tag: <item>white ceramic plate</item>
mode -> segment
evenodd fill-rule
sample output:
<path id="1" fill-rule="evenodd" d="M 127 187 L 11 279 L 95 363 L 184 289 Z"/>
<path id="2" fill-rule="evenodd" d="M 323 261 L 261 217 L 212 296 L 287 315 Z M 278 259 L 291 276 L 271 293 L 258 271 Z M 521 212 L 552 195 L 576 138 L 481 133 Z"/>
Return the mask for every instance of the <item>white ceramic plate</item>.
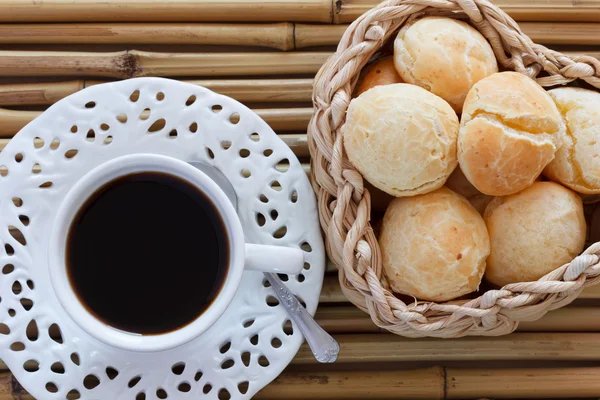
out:
<path id="1" fill-rule="evenodd" d="M 276 377 L 294 357 L 304 337 L 296 330 L 283 329 L 289 322 L 283 306 L 269 304 L 274 298 L 261 273 L 245 272 L 239 291 L 223 316 L 205 334 L 182 346 L 164 352 L 134 353 L 111 347 L 87 334 L 72 321 L 61 306 L 50 282 L 47 259 L 49 234 L 57 207 L 73 184 L 94 167 L 118 156 L 135 153 L 157 153 L 188 161 L 205 161 L 220 169 L 234 185 L 239 201 L 239 212 L 246 236 L 251 242 L 303 247 L 306 257 L 305 270 L 299 276 L 290 276 L 286 283 L 305 303 L 311 313 L 315 313 L 323 278 L 325 260 L 314 195 L 301 165 L 292 152 L 264 121 L 246 107 L 234 100 L 194 85 L 160 78 L 140 78 L 87 88 L 58 102 L 18 133 L 0 154 L 0 341 L 0 355 L 21 384 L 37 399 L 64 399 L 73 389 L 84 399 L 148 399 L 249 398 Z M 111 246 L 108 237 L 100 246 Z"/>

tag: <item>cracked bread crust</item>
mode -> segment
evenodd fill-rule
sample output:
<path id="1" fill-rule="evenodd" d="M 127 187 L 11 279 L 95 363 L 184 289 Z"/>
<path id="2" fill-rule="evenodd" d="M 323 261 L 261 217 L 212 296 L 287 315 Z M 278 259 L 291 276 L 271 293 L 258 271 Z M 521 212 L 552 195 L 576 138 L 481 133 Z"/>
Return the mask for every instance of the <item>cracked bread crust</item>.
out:
<path id="1" fill-rule="evenodd" d="M 487 195 L 498 196 L 513 194 L 526 188 L 532 184 L 547 165 L 551 162 L 565 132 L 565 126 L 559 111 L 548 93 L 534 81 L 524 75 L 514 72 L 502 72 L 490 76 L 476 83 L 468 94 L 464 105 L 458 141 L 458 157 L 461 168 L 467 178 L 478 190 Z"/>
<path id="2" fill-rule="evenodd" d="M 553 180 L 561 183 L 582 194 L 600 194 L 600 93 L 582 88 L 565 87 L 554 89 L 548 92 L 555 102 L 565 122 L 566 128 L 565 135 L 561 136 L 562 144 L 556 153 L 555 158 L 544 170 L 544 175 Z"/>
<path id="3" fill-rule="evenodd" d="M 583 250 L 586 236 L 586 222 L 584 217 L 582 200 L 576 193 L 554 182 L 535 182 L 533 185 L 518 193 L 503 197 L 496 197 L 486 208 L 484 217 L 490 237 L 491 252 L 487 262 L 485 279 L 499 287 L 510 283 L 534 281 L 564 264 L 569 262 Z"/>
<path id="4" fill-rule="evenodd" d="M 399 198 L 392 201 L 384 217 L 379 240 L 385 276 L 395 292 L 413 296 L 421 300 L 438 301 L 447 301 L 477 290 L 482 278 L 490 248 L 488 233 L 483 219 L 466 199 L 447 188 L 443 187 L 431 193 L 407 198 Z"/>
<path id="5" fill-rule="evenodd" d="M 397 71 L 405 82 L 418 85 L 445 99 L 453 108 L 456 112 L 460 113 L 466 96 L 472 85 L 489 75 L 498 72 L 497 62 L 491 46 L 479 32 L 465 22 L 450 18 L 440 17 L 425 17 L 403 26 L 396 37 L 394 44 L 394 60 Z"/>
<path id="6" fill-rule="evenodd" d="M 355 90 L 355 97 L 376 86 L 399 83 L 403 83 L 394 66 L 394 61 L 392 56 L 388 57 L 385 57 L 375 62 L 367 67 L 361 72 L 361 76 Z"/>
<path id="7" fill-rule="evenodd" d="M 360 172 L 366 180 L 379 189 L 396 197 L 410 196 L 429 192 L 440 188 L 457 165 L 456 146 L 459 125 L 457 116 L 451 107 L 444 100 L 420 87 L 403 83 L 374 87 L 351 101 L 342 131 L 344 146 L 350 161 Z"/>

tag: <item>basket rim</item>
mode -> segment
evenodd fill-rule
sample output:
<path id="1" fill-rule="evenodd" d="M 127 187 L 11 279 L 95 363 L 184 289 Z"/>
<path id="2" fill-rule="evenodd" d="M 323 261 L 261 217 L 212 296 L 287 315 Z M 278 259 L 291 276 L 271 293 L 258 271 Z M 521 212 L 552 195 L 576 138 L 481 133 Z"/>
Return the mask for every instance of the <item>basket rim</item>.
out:
<path id="1" fill-rule="evenodd" d="M 319 70 L 313 83 L 313 100 L 314 112 L 308 127 L 309 150 L 311 155 L 311 181 L 318 199 L 320 221 L 325 235 L 327 252 L 331 261 L 338 268 L 340 285 L 347 298 L 359 308 L 368 313 L 378 326 L 396 334 L 411 337 L 456 337 L 468 335 L 504 335 L 516 330 L 518 322 L 539 319 L 549 311 L 571 303 L 584 288 L 600 282 L 600 242 L 592 244 L 580 255 L 536 281 L 510 284 L 500 289 L 490 289 L 475 299 L 443 302 L 417 301 L 406 304 L 381 284 L 382 269 L 379 245 L 370 224 L 370 195 L 360 174 L 348 160 L 343 147 L 340 130 L 361 70 L 391 37 L 408 21 L 424 16 L 439 15 L 466 20 L 490 42 L 499 63 L 504 69 L 519 72 L 535 80 L 543 87 L 562 85 L 581 79 L 595 88 L 600 88 L 600 61 L 587 55 L 568 56 L 535 43 L 521 31 L 517 23 L 497 6 L 487 0 L 388 0 L 367 11 L 349 26 L 342 37 L 336 51 Z"/>

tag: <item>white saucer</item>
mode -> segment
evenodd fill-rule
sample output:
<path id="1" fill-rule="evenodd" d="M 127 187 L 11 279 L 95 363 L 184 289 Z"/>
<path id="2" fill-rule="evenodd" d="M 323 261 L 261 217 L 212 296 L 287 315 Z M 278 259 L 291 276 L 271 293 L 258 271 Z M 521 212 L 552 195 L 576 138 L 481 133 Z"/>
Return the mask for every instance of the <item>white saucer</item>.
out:
<path id="1" fill-rule="evenodd" d="M 181 347 L 157 353 L 132 353 L 114 348 L 88 335 L 71 320 L 59 303 L 49 279 L 47 256 L 49 232 L 58 206 L 73 184 L 94 167 L 117 156 L 134 153 L 157 153 L 189 161 L 206 161 L 217 167 L 231 180 L 238 196 L 240 217 L 247 237 L 251 242 L 304 247 L 307 263 L 302 274 L 290 277 L 286 283 L 305 303 L 311 313 L 315 313 L 323 278 L 325 258 L 314 195 L 306 175 L 294 154 L 263 120 L 246 107 L 236 101 L 195 85 L 159 78 L 140 78 L 90 87 L 61 100 L 20 131 L 0 154 L 0 239 L 4 248 L 0 248 L 0 355 L 23 387 L 38 399 L 64 399 L 71 390 L 78 391 L 82 399 L 248 399 L 275 378 L 292 360 L 303 340 L 299 331 L 285 329 L 287 314 L 281 305 L 271 306 L 272 294 L 261 273 L 245 272 L 240 288 L 228 309 L 213 327 L 204 334 Z M 24 246 L 8 231 L 11 226 L 21 231 L 26 241 Z M 108 237 L 98 246 L 111 246 Z M 55 337 L 58 325 L 61 338 Z M 158 121 L 164 117 L 164 128 Z"/>

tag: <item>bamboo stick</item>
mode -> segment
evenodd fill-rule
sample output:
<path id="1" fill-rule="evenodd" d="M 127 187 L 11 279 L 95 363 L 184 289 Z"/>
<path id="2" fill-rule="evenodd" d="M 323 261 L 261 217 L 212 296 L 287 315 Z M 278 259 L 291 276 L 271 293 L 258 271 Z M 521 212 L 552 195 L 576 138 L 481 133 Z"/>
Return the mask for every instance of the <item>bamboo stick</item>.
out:
<path id="1" fill-rule="evenodd" d="M 547 44 L 588 45 L 600 44 L 600 23 L 529 22 L 523 22 L 518 25 L 535 43 Z M 299 49 L 309 47 L 332 45 L 337 45 L 348 25 L 318 25 L 296 24 L 295 31 L 295 47 Z"/>
<path id="2" fill-rule="evenodd" d="M 366 371 L 336 372 L 330 371 L 321 373 L 317 372 L 284 373 L 255 396 L 256 399 L 393 399 L 444 399 L 444 372 L 442 367 L 434 367 L 430 369 L 390 371 Z"/>
<path id="3" fill-rule="evenodd" d="M 256 399 L 416 399 L 459 399 L 488 397 L 489 398 L 595 398 L 600 392 L 599 367 L 560 368 L 481 368 L 471 369 L 432 367 L 427 369 L 368 371 L 285 372 L 256 395 Z M 10 372 L 0 374 L 0 400 L 34 400 L 34 398 L 21 387 Z"/>
<path id="4" fill-rule="evenodd" d="M 600 332 L 600 307 L 568 306 L 551 312 L 535 322 L 521 322 L 517 330 L 521 332 Z M 330 306 L 317 309 L 316 318 L 322 327 L 332 334 L 349 333 L 369 333 L 386 332 L 385 330 L 376 326 L 367 314 L 353 306 Z"/>
<path id="5" fill-rule="evenodd" d="M 307 373 L 284 372 L 273 382 L 257 394 L 254 398 L 261 399 L 366 399 L 444 399 L 444 370 L 441 366 L 425 369 L 390 371 L 381 372 L 371 371 Z M 19 386 L 10 372 L 0 374 L 0 400 L 35 400 L 32 396 Z"/>
<path id="6" fill-rule="evenodd" d="M 241 53 L 168 53 L 132 51 L 109 53 L 12 51 L 0 51 L 0 75 L 9 76 L 90 76 L 124 78 L 150 76 L 219 76 L 303 74 L 311 74 L 316 72 L 332 53 L 328 52 L 299 52 L 279 53 L 273 52 Z M 568 51 L 564 54 L 573 56 L 586 54 L 596 58 L 600 58 L 600 52 L 574 52 Z"/>
<path id="7" fill-rule="evenodd" d="M 212 23 L 197 24 L 177 23 L 111 23 L 47 24 L 10 24 L 0 25 L 0 43 L 9 44 L 65 44 L 177 44 L 251 46 L 266 47 L 284 50 L 337 44 L 348 25 L 295 24 L 287 22 L 266 24 L 234 24 Z M 600 23 L 562 22 L 522 22 L 519 27 L 536 42 L 558 44 L 600 44 Z"/>
<path id="8" fill-rule="evenodd" d="M 84 88 L 86 83 L 82 80 L 75 80 L 71 81 L 59 82 L 39 83 L 17 84 L 8 84 L 0 85 L 0 106 L 15 105 L 45 105 L 52 104 L 59 100 Z"/>
<path id="9" fill-rule="evenodd" d="M 311 102 L 313 79 L 238 79 L 236 80 L 189 80 L 184 82 L 202 86 L 242 102 Z M 106 83 L 106 81 L 90 80 L 74 80 L 70 81 L 41 83 L 5 84 L 0 86 L 0 106 L 29 105 L 46 105 L 51 104 L 86 87 Z"/>
<path id="10" fill-rule="evenodd" d="M 595 45 L 600 44 L 600 23 L 584 23 L 554 22 L 521 22 L 519 25 L 524 33 L 530 37 L 534 42 L 542 44 L 579 45 Z M 600 2 L 598 2 L 598 17 L 600 21 Z"/>
<path id="11" fill-rule="evenodd" d="M 170 53 L 146 52 L 133 50 L 113 53 L 13 51 L 0 51 L 0 75 L 9 76 L 75 76 L 124 78 L 150 76 L 220 76 L 306 74 L 315 73 L 331 54 L 327 52 L 300 52 L 280 53 L 276 52 L 238 53 Z"/>
<path id="12" fill-rule="evenodd" d="M 446 369 L 446 391 L 448 399 L 458 399 L 484 397 L 497 398 L 572 398 L 597 397 L 600 393 L 600 368 L 540 368 L 482 369 Z"/>
<path id="13" fill-rule="evenodd" d="M 271 126 L 271 128 L 277 131 L 306 131 L 312 112 L 312 108 L 288 108 L 286 109 L 256 109 L 255 112 Z M 8 137 L 12 136 L 35 118 L 41 115 L 42 111 L 23 111 L 4 109 L 0 109 L 0 137 Z M 307 146 L 303 143 L 307 142 L 302 138 L 295 146 L 300 153 L 307 154 Z"/>
<path id="14" fill-rule="evenodd" d="M 274 131 L 306 131 L 313 112 L 313 108 L 284 108 L 282 109 L 258 109 L 254 110 L 257 114 L 267 122 Z"/>
<path id="15" fill-rule="evenodd" d="M 2 109 L 0 107 L 0 137 L 12 136 L 35 118 L 41 114 L 41 112 L 35 111 L 21 111 Z"/>
<path id="16" fill-rule="evenodd" d="M 221 94 L 234 98 L 239 101 L 244 102 L 311 102 L 313 79 L 248 79 L 246 80 L 192 80 L 187 82 L 208 88 Z"/>
<path id="17" fill-rule="evenodd" d="M 205 53 L 201 54 L 185 53 L 177 53 L 173 54 L 134 51 L 130 52 L 136 59 L 135 65 L 139 65 L 139 72 L 134 73 L 134 76 L 230 76 L 238 75 L 301 74 L 315 73 L 326 60 L 331 53 L 309 52 L 279 53 Z"/>
<path id="18" fill-rule="evenodd" d="M 0 43 L 12 43 L 58 44 L 62 43 L 79 44 L 177 44 L 250 46 L 267 47 L 283 50 L 290 50 L 294 48 L 294 24 L 287 22 L 270 24 L 234 24 L 212 23 L 197 24 L 183 23 L 114 23 L 93 24 L 89 23 L 77 24 L 8 24 L 0 25 Z"/>
<path id="19" fill-rule="evenodd" d="M 425 361 L 477 361 L 488 360 L 493 361 L 508 360 L 521 361 L 525 360 L 592 361 L 600 360 L 600 333 L 514 333 L 510 335 L 498 337 L 469 337 L 457 339 L 405 338 L 390 334 L 335 335 L 337 340 L 343 350 L 337 359 L 337 363 L 392 362 Z M 316 361 L 309 347 L 305 343 L 292 362 L 296 364 L 314 364 Z"/>
<path id="20" fill-rule="evenodd" d="M 600 21 L 600 0 L 575 1 L 569 0 L 495 0 L 494 4 L 498 5 L 514 19 L 518 21 L 566 21 L 589 22 L 596 22 Z M 379 0 L 332 0 L 334 5 L 334 23 L 348 23 L 353 21 L 362 14 L 379 3 Z"/>
<path id="21" fill-rule="evenodd" d="M 197 0 L 193 2 L 182 0 L 147 0 L 134 2 L 123 0 L 111 0 L 100 2 L 92 0 L 81 0 L 76 2 L 63 0 L 46 0 L 42 2 L 24 2 L 20 0 L 1 0 L 0 5 L 0 22 L 71 22 L 94 21 L 215 21 L 219 22 L 230 21 L 248 22 L 267 21 L 342 22 L 351 22 L 363 13 L 377 4 L 379 0 L 264 0 L 259 8 L 253 0 Z M 565 0 L 498 0 L 494 2 L 518 21 L 600 21 L 600 2 L 596 0 L 577 1 Z"/>
<path id="22" fill-rule="evenodd" d="M 82 80 L 72 80 L 72 81 L 37 83 L 7 84 L 0 85 L 0 106 L 31 105 L 49 105 L 86 87 L 86 81 Z"/>
<path id="23" fill-rule="evenodd" d="M 21 0 L 0 0 L 0 22 L 71 22 L 94 21 L 188 21 L 192 22 L 207 21 L 223 22 L 228 21 L 253 22 L 264 21 L 297 21 L 332 22 L 331 0 L 264 0 L 258 3 L 254 0 L 194 0 L 141 0 L 137 1 L 125 0 L 105 0 L 100 2 L 96 0 L 45 0 L 41 2 L 25 2 Z"/>
<path id="24" fill-rule="evenodd" d="M 307 146 L 305 144 L 307 139 L 307 135 L 303 133 L 304 134 L 282 134 L 278 136 L 286 143 L 286 145 L 291 148 L 295 155 L 300 158 L 305 158 L 310 156 Z M 310 163 L 303 163 L 303 167 L 305 164 L 307 168 L 307 174 L 310 170 Z"/>
<path id="25" fill-rule="evenodd" d="M 299 49 L 309 47 L 331 45 L 337 45 L 348 25 L 318 25 L 296 24 L 295 29 L 295 46 Z"/>
<path id="26" fill-rule="evenodd" d="M 129 78 L 135 70 L 135 61 L 128 52 L 101 53 L 83 52 L 54 52 L 0 51 L 0 75 L 9 76 L 60 76 L 71 75 L 98 76 L 120 78 Z"/>

